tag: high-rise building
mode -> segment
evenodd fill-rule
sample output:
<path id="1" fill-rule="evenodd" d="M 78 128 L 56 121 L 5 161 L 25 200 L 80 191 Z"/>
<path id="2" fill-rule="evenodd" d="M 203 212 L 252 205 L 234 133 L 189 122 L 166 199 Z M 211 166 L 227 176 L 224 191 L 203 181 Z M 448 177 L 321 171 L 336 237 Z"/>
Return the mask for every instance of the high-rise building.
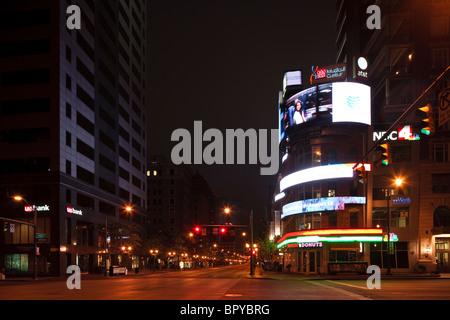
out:
<path id="1" fill-rule="evenodd" d="M 105 267 L 105 259 L 112 255 L 123 263 L 125 255 L 115 252 L 113 247 L 115 227 L 133 225 L 137 227 L 136 233 L 142 237 L 146 203 L 146 112 L 145 104 L 146 36 L 146 0 L 76 1 L 73 8 L 71 1 L 49 1 L 2 1 L 0 5 L 0 183 L 1 194 L 0 216 L 15 220 L 33 222 L 33 205 L 37 210 L 37 226 L 39 255 L 35 254 L 33 246 L 33 227 L 14 222 L 14 230 L 5 231 L 0 236 L 0 266 L 5 268 L 7 274 L 31 274 L 36 257 L 39 274 L 65 275 L 67 266 L 77 264 L 83 271 L 96 272 Z M 31 207 L 24 211 L 24 204 L 10 199 L 15 195 L 21 195 Z M 111 242 L 106 243 L 105 230 L 106 223 Z M 121 241 L 125 242 L 126 237 L 122 234 Z"/>
<path id="2" fill-rule="evenodd" d="M 397 241 L 391 251 L 391 258 L 387 258 L 388 248 L 379 248 L 371 253 L 372 263 L 384 268 L 389 265 L 395 271 L 416 271 L 423 270 L 443 272 L 450 270 L 448 265 L 449 243 L 448 232 L 450 212 L 448 201 L 448 174 L 450 170 L 450 163 L 448 158 L 449 132 L 450 127 L 439 112 L 440 96 L 450 85 L 448 74 L 434 89 L 429 92 L 420 108 L 428 104 L 433 115 L 435 131 L 428 135 L 422 133 L 421 118 L 414 113 L 393 129 L 387 140 L 392 156 L 390 165 L 376 167 L 369 176 L 368 191 L 368 221 L 385 229 L 389 226 Z M 363 25 L 348 25 L 348 29 L 361 30 L 360 54 L 368 58 L 370 85 L 372 89 L 372 101 L 373 125 L 368 136 L 368 146 L 372 146 L 381 136 L 421 95 L 449 65 L 450 35 L 449 22 L 450 2 L 446 1 L 381 1 L 377 3 L 381 12 L 381 25 L 379 30 L 370 30 Z M 370 3 L 360 2 L 360 10 L 364 12 Z M 398 178 L 402 180 L 400 186 L 393 186 L 393 181 Z M 390 206 L 387 205 L 386 192 L 390 195 Z"/>

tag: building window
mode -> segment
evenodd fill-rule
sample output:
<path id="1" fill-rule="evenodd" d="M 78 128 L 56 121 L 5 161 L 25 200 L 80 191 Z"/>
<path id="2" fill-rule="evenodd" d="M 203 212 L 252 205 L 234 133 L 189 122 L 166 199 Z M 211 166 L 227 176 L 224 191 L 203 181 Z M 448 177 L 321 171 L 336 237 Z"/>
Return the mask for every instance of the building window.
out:
<path id="1" fill-rule="evenodd" d="M 449 189 L 450 183 L 450 173 L 444 173 L 440 174 L 432 174 L 432 192 L 435 193 L 449 193 L 450 191 L 450 187 Z"/>
<path id="2" fill-rule="evenodd" d="M 391 253 L 389 261 L 392 268 L 409 268 L 408 251 L 408 242 L 390 242 L 391 248 Z M 382 243 L 370 243 L 370 261 L 372 265 L 376 265 L 382 268 L 387 267 L 388 256 L 387 245 L 387 241 Z"/>
<path id="3" fill-rule="evenodd" d="M 431 50 L 431 59 L 432 59 L 431 63 L 431 67 L 434 68 L 440 68 L 445 67 L 449 65 L 449 49 L 447 48 L 436 48 Z"/>
<path id="4" fill-rule="evenodd" d="M 391 155 L 392 153 L 392 162 L 411 162 L 411 146 L 394 146 L 393 145 Z"/>
<path id="5" fill-rule="evenodd" d="M 432 17 L 431 20 L 431 36 L 444 36 L 449 34 L 449 19 L 446 15 L 441 17 Z"/>
<path id="6" fill-rule="evenodd" d="M 28 271 L 28 254 L 5 254 L 4 258 L 5 264 L 5 270 L 10 274 L 16 274 L 27 273 Z"/>
<path id="7" fill-rule="evenodd" d="M 327 160 L 328 164 L 336 164 L 337 162 L 336 152 L 333 150 L 329 150 L 327 156 Z"/>
<path id="8" fill-rule="evenodd" d="M 436 162 L 447 162 L 449 161 L 448 152 L 448 143 L 437 143 L 433 144 L 433 161 Z"/>
<path id="9" fill-rule="evenodd" d="M 313 198 L 320 198 L 321 196 L 321 187 L 320 183 L 314 183 L 313 186 Z"/>
<path id="10" fill-rule="evenodd" d="M 446 207 L 439 207 L 434 211 L 433 218 L 433 226 L 436 227 L 446 227 L 450 226 L 450 210 Z"/>
<path id="11" fill-rule="evenodd" d="M 359 226 L 359 221 L 358 219 L 359 211 L 350 211 L 350 228 L 358 228 Z"/>
<path id="12" fill-rule="evenodd" d="M 70 91 L 71 91 L 72 85 L 71 77 L 67 74 L 66 75 L 66 88 Z"/>
<path id="13" fill-rule="evenodd" d="M 317 166 L 321 164 L 321 150 L 320 146 L 314 146 L 316 147 L 312 147 L 312 161 L 313 166 Z"/>
<path id="14" fill-rule="evenodd" d="M 409 207 L 390 207 L 391 215 L 390 227 L 409 227 Z M 387 229 L 388 225 L 388 220 L 389 214 L 386 207 L 382 208 L 373 208 L 372 217 L 372 226 L 379 227 L 383 229 Z"/>
<path id="15" fill-rule="evenodd" d="M 71 147 L 72 141 L 71 137 L 71 133 L 66 131 L 66 146 Z"/>

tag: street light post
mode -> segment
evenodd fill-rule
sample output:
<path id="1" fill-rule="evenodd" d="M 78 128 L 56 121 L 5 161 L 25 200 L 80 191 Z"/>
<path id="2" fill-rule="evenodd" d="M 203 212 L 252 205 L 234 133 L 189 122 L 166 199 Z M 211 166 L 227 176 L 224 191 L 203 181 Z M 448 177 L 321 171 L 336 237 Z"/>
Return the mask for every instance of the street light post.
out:
<path id="1" fill-rule="evenodd" d="M 105 222 L 105 270 L 104 275 L 106 278 L 108 270 L 107 272 L 107 270 L 108 252 L 108 239 L 107 241 L 108 235 L 108 216 L 106 213 Z"/>
<path id="2" fill-rule="evenodd" d="M 387 275 L 391 275 L 390 252 L 390 223 L 391 217 L 390 204 L 390 200 L 391 196 L 390 193 L 390 189 L 386 189 L 386 194 L 387 206 L 388 216 L 387 235 Z"/>
<path id="3" fill-rule="evenodd" d="M 37 209 L 36 205 L 33 205 L 34 217 L 34 272 L 33 276 L 34 280 L 37 280 L 37 249 L 38 251 L 37 244 Z M 14 196 L 14 200 L 19 201 L 23 201 L 28 206 L 30 206 L 26 199 L 20 196 Z"/>

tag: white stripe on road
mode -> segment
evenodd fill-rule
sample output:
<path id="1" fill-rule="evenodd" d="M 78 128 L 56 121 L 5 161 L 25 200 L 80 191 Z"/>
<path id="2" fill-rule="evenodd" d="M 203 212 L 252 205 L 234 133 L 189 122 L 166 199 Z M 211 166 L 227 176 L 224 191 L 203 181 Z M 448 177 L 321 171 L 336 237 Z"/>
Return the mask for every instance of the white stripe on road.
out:
<path id="1" fill-rule="evenodd" d="M 309 283 L 324 287 L 328 289 L 330 289 L 345 295 L 352 299 L 357 300 L 373 300 L 371 299 L 358 294 L 342 289 L 341 289 L 331 286 L 321 283 L 316 282 L 318 281 L 306 281 Z M 325 281 L 333 282 L 335 281 L 332 281 L 327 280 Z M 357 287 L 360 288 L 361 290 L 361 287 Z M 349 285 L 352 286 L 354 285 Z"/>

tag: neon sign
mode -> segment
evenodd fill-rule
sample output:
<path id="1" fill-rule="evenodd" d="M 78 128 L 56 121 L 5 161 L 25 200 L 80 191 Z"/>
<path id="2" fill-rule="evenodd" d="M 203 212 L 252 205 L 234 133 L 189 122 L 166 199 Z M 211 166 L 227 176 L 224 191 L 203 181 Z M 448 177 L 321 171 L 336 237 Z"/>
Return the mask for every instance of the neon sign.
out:
<path id="1" fill-rule="evenodd" d="M 354 170 L 352 169 L 355 164 L 335 164 L 323 166 L 314 167 L 298 171 L 288 175 L 280 180 L 280 192 L 282 192 L 286 189 L 295 185 L 310 182 L 327 179 L 348 178 L 353 178 L 354 174 Z M 371 168 L 370 164 L 364 164 L 365 170 L 370 172 Z"/>
<path id="2" fill-rule="evenodd" d="M 299 243 L 298 247 L 301 248 L 321 248 L 323 246 L 322 242 L 313 242 L 311 243 Z"/>
<path id="3" fill-rule="evenodd" d="M 310 79 L 311 84 L 317 83 L 321 83 L 329 81 L 342 79 L 346 78 L 347 74 L 347 66 L 345 63 L 338 64 L 324 67 L 312 66 L 311 71 L 312 69 L 312 73 Z"/>
<path id="4" fill-rule="evenodd" d="M 36 208 L 36 211 L 40 212 L 45 211 L 50 211 L 50 207 L 47 205 L 36 206 L 32 205 L 28 205 L 24 206 L 24 211 L 27 212 L 33 212 Z"/>
<path id="5" fill-rule="evenodd" d="M 330 243 L 353 242 L 379 242 L 383 241 L 382 229 L 374 228 L 363 228 L 359 229 L 318 229 L 298 231 L 285 234 L 277 243 L 277 248 L 279 248 L 293 244 L 315 243 L 332 242 Z"/>
<path id="6" fill-rule="evenodd" d="M 68 214 L 82 215 L 82 210 L 78 210 L 71 207 L 67 207 L 67 209 L 66 209 Z"/>

